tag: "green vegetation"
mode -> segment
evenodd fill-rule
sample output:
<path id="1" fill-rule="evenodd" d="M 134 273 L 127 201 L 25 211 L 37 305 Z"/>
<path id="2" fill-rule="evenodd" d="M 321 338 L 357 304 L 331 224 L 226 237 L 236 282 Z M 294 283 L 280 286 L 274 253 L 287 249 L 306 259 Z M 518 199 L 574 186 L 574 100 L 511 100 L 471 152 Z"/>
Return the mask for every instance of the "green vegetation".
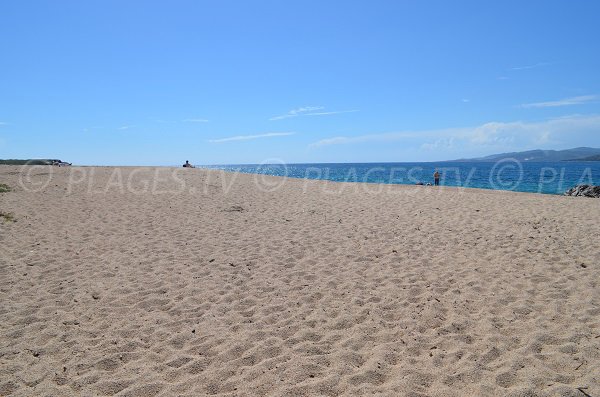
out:
<path id="1" fill-rule="evenodd" d="M 12 189 L 8 185 L 0 183 L 0 193 L 6 193 L 11 191 Z"/>
<path id="2" fill-rule="evenodd" d="M 13 214 L 12 213 L 8 213 L 1 211 L 0 212 L 0 218 L 4 220 L 6 222 L 16 222 L 16 220 Z"/>
<path id="3" fill-rule="evenodd" d="M 0 159 L 0 165 L 51 165 L 53 161 L 57 161 L 58 160 L 46 159 Z"/>
<path id="4" fill-rule="evenodd" d="M 572 160 L 575 161 L 600 161 L 600 155 L 593 155 L 595 156 L 591 156 L 583 158 Z"/>

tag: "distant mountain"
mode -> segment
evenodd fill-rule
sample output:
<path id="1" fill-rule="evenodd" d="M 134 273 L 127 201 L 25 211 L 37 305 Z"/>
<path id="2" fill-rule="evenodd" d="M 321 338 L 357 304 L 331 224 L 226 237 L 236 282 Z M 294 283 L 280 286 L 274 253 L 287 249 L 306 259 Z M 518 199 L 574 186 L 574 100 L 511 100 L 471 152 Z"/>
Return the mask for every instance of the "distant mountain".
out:
<path id="1" fill-rule="evenodd" d="M 592 155 L 594 156 L 590 156 L 582 158 L 571 160 L 566 160 L 569 161 L 600 161 L 600 155 Z"/>
<path id="2" fill-rule="evenodd" d="M 581 147 L 577 148 L 562 150 L 534 150 L 519 152 L 496 154 L 478 158 L 466 159 L 460 159 L 455 161 L 471 161 L 494 162 L 504 159 L 515 159 L 522 162 L 545 162 L 568 161 L 587 159 L 594 157 L 600 156 L 600 148 Z M 585 160 L 589 162 L 593 160 Z"/>

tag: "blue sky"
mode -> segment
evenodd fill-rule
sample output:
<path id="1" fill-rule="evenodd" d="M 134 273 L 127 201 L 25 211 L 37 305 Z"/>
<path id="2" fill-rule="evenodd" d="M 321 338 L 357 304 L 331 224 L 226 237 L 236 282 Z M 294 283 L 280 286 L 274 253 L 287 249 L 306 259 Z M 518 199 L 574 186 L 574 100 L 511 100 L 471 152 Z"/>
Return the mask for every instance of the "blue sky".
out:
<path id="1" fill-rule="evenodd" d="M 188 160 L 197 164 L 257 163 L 273 159 L 288 162 L 336 162 L 433 161 L 536 148 L 557 149 L 581 146 L 600 147 L 600 23 L 600 2 L 591 0 L 571 1 L 225 1 L 18 1 L 0 2 L 0 158 L 59 158 L 81 164 L 132 165 L 173 165 Z"/>

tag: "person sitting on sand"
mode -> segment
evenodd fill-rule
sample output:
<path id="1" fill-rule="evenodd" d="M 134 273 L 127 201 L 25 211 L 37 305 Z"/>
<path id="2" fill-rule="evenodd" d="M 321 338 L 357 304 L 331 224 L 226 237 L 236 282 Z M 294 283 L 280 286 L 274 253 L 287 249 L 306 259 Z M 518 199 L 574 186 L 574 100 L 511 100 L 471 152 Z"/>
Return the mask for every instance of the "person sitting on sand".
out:
<path id="1" fill-rule="evenodd" d="M 434 179 L 434 184 L 435 186 L 439 186 L 440 180 L 440 174 L 436 169 L 433 175 Z"/>
<path id="2" fill-rule="evenodd" d="M 187 159 L 185 163 L 183 166 L 183 167 L 188 168 L 194 168 L 194 166 L 192 164 L 191 165 Z"/>

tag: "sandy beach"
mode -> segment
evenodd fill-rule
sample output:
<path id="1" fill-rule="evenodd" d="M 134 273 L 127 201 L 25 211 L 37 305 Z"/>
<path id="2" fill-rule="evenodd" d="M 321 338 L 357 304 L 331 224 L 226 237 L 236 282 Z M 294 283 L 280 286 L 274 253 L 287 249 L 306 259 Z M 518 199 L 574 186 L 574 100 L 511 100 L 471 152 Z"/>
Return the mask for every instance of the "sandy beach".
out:
<path id="1" fill-rule="evenodd" d="M 13 189 L 0 195 L 0 211 L 13 214 L 14 220 L 0 220 L 0 396 L 479 396 L 600 396 L 600 200 L 557 196 L 467 189 L 338 183 L 288 179 L 194 169 L 82 167 L 1 167 L 0 181 Z"/>

